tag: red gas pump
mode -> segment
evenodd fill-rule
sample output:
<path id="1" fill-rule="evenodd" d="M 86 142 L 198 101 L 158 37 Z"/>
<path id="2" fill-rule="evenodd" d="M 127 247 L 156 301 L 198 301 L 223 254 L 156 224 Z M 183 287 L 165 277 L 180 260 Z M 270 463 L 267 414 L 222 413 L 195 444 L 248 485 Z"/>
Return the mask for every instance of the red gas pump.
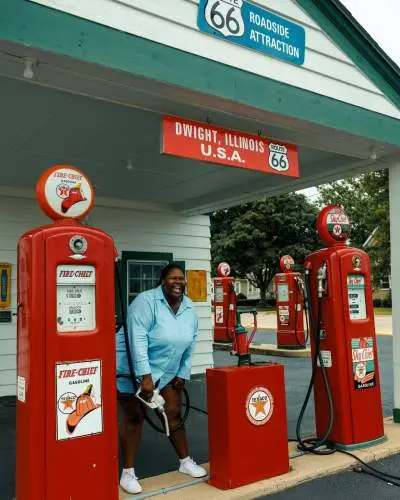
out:
<path id="1" fill-rule="evenodd" d="M 234 288 L 234 279 L 230 275 L 230 268 L 229 264 L 225 262 L 221 262 L 219 265 L 217 270 L 218 278 L 214 278 L 214 340 L 220 342 L 231 342 L 235 333 L 237 301 L 236 294 Z"/>
<path id="2" fill-rule="evenodd" d="M 311 345 L 316 375 L 314 392 L 317 435 L 320 440 L 323 436 L 335 444 L 337 448 L 348 449 L 372 445 L 384 440 L 384 434 L 374 317 L 372 297 L 370 264 L 368 255 L 361 250 L 346 245 L 350 230 L 350 221 L 341 207 L 332 205 L 323 209 L 319 215 L 317 225 L 320 237 L 329 246 L 308 256 L 305 261 L 306 283 L 310 299 L 310 315 L 312 330 Z M 331 399 L 327 396 L 327 385 L 330 389 Z"/>
<path id="3" fill-rule="evenodd" d="M 277 330 L 277 347 L 289 349 L 304 349 L 306 345 L 303 314 L 304 294 L 304 282 L 301 273 L 293 271 L 294 265 L 294 261 L 291 256 L 285 255 L 280 260 L 280 267 L 283 273 L 277 273 L 274 278 L 276 294 Z"/>
<path id="4" fill-rule="evenodd" d="M 41 207 L 56 223 L 28 231 L 20 238 L 18 246 L 17 394 L 17 446 L 16 487 L 18 500 L 51 500 L 57 498 L 84 500 L 89 498 L 118 499 L 118 471 L 116 393 L 115 388 L 115 318 L 113 297 L 115 248 L 112 238 L 100 230 L 80 225 L 77 221 L 89 212 L 93 204 L 93 190 L 89 181 L 82 172 L 71 166 L 57 166 L 45 171 L 37 185 L 37 197 Z"/>

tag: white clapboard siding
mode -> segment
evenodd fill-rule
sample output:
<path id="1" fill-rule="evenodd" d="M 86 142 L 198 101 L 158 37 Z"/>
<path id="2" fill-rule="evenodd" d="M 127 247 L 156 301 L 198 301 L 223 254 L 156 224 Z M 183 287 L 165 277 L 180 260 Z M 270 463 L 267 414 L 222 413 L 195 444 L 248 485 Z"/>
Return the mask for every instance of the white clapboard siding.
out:
<path id="1" fill-rule="evenodd" d="M 119 251 L 157 252 L 172 253 L 175 260 L 184 260 L 187 270 L 203 270 L 207 271 L 208 287 L 210 291 L 210 237 L 209 218 L 205 216 L 187 217 L 170 213 L 140 211 L 114 207 L 96 206 L 89 218 L 90 223 L 111 234 Z M 13 264 L 12 273 L 12 311 L 16 313 L 16 276 L 17 242 L 20 235 L 33 228 L 51 222 L 41 213 L 34 199 L 1 196 L 0 201 L 0 262 L 9 262 Z M 16 319 L 14 315 L 11 324 L 0 324 L 0 396 L 12 395 L 16 394 Z M 193 362 L 193 373 L 204 373 L 205 369 L 213 365 L 212 352 L 212 334 L 210 296 L 204 303 L 195 303 L 199 319 L 199 334 Z"/>
<path id="2" fill-rule="evenodd" d="M 306 32 L 306 50 L 304 66 L 296 66 L 200 32 L 197 25 L 198 0 L 84 0 L 30 0 L 37 3 L 58 9 L 92 21 L 206 58 L 210 59 L 301 88 L 389 116 L 400 117 L 400 112 L 396 107 L 333 42 L 312 19 L 292 0 L 253 0 L 254 3 L 303 26 Z"/>

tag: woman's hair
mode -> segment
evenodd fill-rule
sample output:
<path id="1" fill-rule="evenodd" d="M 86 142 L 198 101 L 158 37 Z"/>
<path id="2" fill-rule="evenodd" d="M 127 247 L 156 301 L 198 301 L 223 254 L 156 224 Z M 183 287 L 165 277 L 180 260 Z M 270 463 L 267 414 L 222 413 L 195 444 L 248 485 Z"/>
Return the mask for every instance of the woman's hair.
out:
<path id="1" fill-rule="evenodd" d="M 180 264 L 175 262 L 171 262 L 162 269 L 158 285 L 161 285 L 162 281 L 166 278 L 169 272 L 174 269 L 178 269 L 184 273 L 184 270 Z"/>

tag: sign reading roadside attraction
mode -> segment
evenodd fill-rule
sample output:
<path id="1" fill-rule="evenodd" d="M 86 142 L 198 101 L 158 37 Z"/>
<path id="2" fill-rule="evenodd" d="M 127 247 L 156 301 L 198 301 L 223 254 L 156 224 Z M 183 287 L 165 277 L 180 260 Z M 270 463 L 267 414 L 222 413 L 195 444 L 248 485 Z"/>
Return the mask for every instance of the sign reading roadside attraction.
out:
<path id="1" fill-rule="evenodd" d="M 298 65 L 303 65 L 305 58 L 305 31 L 303 27 L 273 13 L 247 0 L 200 0 L 198 11 L 198 27 L 201 31 L 229 42 L 237 44 L 283 61 Z"/>
<path id="2" fill-rule="evenodd" d="M 235 131 L 175 117 L 163 117 L 163 132 L 162 153 L 214 163 L 292 177 L 299 177 L 298 156 L 297 147 L 280 141 L 272 140 L 256 135 L 251 135 Z"/>

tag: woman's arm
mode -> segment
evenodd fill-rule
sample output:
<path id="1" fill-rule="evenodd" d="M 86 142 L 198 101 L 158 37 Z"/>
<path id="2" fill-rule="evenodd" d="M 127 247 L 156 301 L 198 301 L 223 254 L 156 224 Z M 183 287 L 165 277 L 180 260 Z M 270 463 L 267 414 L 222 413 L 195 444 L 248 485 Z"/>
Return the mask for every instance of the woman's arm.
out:
<path id="1" fill-rule="evenodd" d="M 149 298 L 141 294 L 132 302 L 129 308 L 128 315 L 128 332 L 131 354 L 133 362 L 135 374 L 137 377 L 151 374 L 148 356 L 148 334 L 153 324 L 153 314 L 151 304 Z"/>
<path id="2" fill-rule="evenodd" d="M 182 356 L 179 369 L 176 377 L 183 379 L 190 380 L 192 360 L 192 358 L 195 347 L 198 334 L 198 321 L 196 317 L 196 322 L 192 341 L 190 345 L 184 352 Z"/>

